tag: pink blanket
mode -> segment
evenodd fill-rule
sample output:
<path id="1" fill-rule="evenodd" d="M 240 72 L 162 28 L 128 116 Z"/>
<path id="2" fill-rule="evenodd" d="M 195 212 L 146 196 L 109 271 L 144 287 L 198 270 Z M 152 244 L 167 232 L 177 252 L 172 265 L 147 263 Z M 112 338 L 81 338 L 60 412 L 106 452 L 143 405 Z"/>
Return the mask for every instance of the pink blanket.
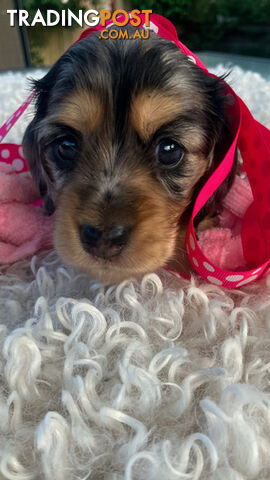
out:
<path id="1" fill-rule="evenodd" d="M 47 249 L 52 247 L 52 240 L 53 218 L 44 216 L 40 207 L 39 194 L 29 174 L 15 172 L 13 166 L 8 164 L 0 162 L 0 264 L 6 264 L 15 262 L 33 254 L 42 249 Z"/>

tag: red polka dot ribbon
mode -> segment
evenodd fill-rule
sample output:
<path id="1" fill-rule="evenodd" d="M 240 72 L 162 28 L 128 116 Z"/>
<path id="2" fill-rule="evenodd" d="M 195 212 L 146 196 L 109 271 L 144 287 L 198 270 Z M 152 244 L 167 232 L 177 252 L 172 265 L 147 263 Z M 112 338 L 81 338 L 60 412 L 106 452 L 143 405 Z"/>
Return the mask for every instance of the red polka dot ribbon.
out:
<path id="1" fill-rule="evenodd" d="M 34 92 L 31 93 L 26 100 L 11 116 L 4 124 L 0 129 L 0 161 L 2 164 L 6 164 L 10 166 L 10 172 L 15 173 L 21 173 L 25 172 L 29 170 L 26 162 L 24 158 L 22 145 L 12 144 L 8 143 L 2 144 L 3 139 L 4 139 L 12 127 L 22 115 L 31 102 L 34 96 Z"/>
<path id="2" fill-rule="evenodd" d="M 243 101 L 237 96 L 230 86 L 226 85 L 227 91 L 234 99 L 234 103 L 230 107 L 229 114 L 232 120 L 234 138 L 223 160 L 201 190 L 195 202 L 186 237 L 186 249 L 191 265 L 203 278 L 216 285 L 223 286 L 230 289 L 240 287 L 257 279 L 268 269 L 270 262 L 270 131 L 260 123 L 256 121 Z M 194 219 L 199 211 L 226 178 L 232 167 L 236 146 L 240 149 L 244 168 L 247 174 L 253 194 L 253 202 L 243 217 L 241 236 L 244 256 L 249 269 L 243 271 L 235 271 L 223 270 L 207 259 L 198 244 L 194 228 Z M 150 24 L 146 27 L 144 14 L 140 14 L 141 22 L 141 27 L 153 30 L 156 34 L 175 43 L 185 55 L 207 74 L 213 76 L 199 59 L 184 45 L 178 39 L 176 30 L 172 23 L 163 17 L 156 14 L 150 14 Z M 18 173 L 29 170 L 23 157 L 22 147 L 19 145 L 5 144 L 0 146 L 0 160 L 11 165 L 13 170 Z M 34 97 L 33 91 L 24 103 L 9 119 L 0 129 L 0 143 L 27 107 Z M 79 41 L 105 28 L 99 25 L 88 29 L 80 36 Z M 113 25 L 113 21 L 107 21 L 106 27 Z M 117 19 L 121 20 L 121 14 Z"/>

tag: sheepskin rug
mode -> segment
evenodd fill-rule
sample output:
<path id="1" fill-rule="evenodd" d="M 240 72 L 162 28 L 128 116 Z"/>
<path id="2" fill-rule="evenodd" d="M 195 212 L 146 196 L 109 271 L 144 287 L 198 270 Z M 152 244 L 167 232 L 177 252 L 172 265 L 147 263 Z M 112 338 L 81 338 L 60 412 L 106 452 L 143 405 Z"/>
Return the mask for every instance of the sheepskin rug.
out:
<path id="1" fill-rule="evenodd" d="M 14 480 L 222 480 L 270 480 L 270 276 L 239 291 L 226 291 L 194 277 L 190 283 L 162 270 L 107 289 L 82 274 L 62 264 L 55 251 L 41 253 L 29 260 L 0 269 L 0 478 Z M 270 126 L 270 83 L 257 74 L 236 68 L 228 80 L 248 104 L 258 120 Z M 27 81 L 22 73 L 6 73 L 1 75 L 0 120 L 4 121 L 26 96 Z M 28 112 L 9 134 L 9 141 L 20 142 L 25 126 L 32 116 Z M 40 71 L 32 74 L 37 77 L 45 73 Z"/>

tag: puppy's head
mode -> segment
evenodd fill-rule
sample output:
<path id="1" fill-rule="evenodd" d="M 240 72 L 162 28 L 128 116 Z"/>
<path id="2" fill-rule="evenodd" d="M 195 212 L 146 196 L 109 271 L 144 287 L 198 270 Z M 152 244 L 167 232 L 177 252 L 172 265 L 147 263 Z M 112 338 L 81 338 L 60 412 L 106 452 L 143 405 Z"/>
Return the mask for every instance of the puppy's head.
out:
<path id="1" fill-rule="evenodd" d="M 35 117 L 25 133 L 24 148 L 29 167 L 42 195 L 45 212 L 52 213 L 56 208 L 56 218 L 54 239 L 56 249 L 65 262 L 106 283 L 114 283 L 137 274 L 152 271 L 165 264 L 174 254 L 177 236 L 185 228 L 184 219 L 194 200 L 197 188 L 204 182 L 221 158 L 226 148 L 225 102 L 222 82 L 206 75 L 195 65 L 172 43 L 153 34 L 148 40 L 103 40 L 94 35 L 74 45 L 55 65 L 43 79 L 35 83 L 37 97 Z"/>

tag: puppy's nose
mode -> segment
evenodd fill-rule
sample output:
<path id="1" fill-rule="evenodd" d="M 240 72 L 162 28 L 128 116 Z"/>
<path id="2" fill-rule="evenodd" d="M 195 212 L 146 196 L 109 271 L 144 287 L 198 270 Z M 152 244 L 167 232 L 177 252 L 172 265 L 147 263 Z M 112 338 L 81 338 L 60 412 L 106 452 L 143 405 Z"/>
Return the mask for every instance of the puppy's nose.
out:
<path id="1" fill-rule="evenodd" d="M 105 228 L 104 230 L 100 230 L 96 228 L 91 225 L 83 225 L 80 230 L 80 236 L 82 244 L 85 250 L 95 256 L 108 259 L 113 257 L 119 254 L 127 243 L 130 236 L 131 228 L 127 226 L 119 225 L 115 225 L 109 228 Z"/>
<path id="2" fill-rule="evenodd" d="M 81 228 L 81 239 L 83 243 L 86 242 L 87 244 L 95 246 L 102 235 L 102 231 L 101 231 L 90 225 L 86 225 Z"/>

